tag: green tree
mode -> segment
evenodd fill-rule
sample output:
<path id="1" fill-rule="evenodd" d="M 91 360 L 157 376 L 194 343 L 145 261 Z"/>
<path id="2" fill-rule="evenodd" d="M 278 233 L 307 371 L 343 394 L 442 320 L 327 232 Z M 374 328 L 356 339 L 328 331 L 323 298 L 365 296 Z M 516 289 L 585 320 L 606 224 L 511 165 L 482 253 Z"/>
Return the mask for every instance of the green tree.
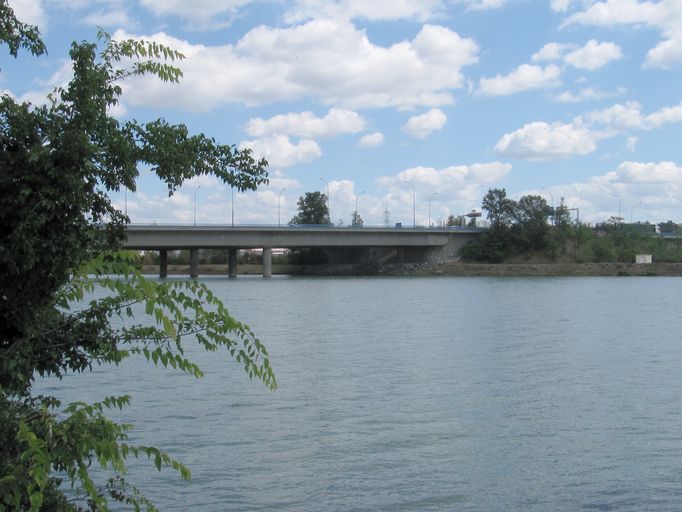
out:
<path id="1" fill-rule="evenodd" d="M 542 196 L 536 195 L 527 195 L 520 198 L 515 209 L 515 216 L 516 220 L 513 231 L 514 235 L 513 240 L 514 250 L 518 252 L 538 251 L 544 249 L 547 245 L 547 236 L 549 232 L 549 226 L 547 223 L 547 216 L 548 206 L 546 201 Z"/>
<path id="2" fill-rule="evenodd" d="M 450 214 L 447 219 L 445 223 L 446 228 L 447 227 L 451 227 L 460 226 L 462 225 L 462 219 L 452 214 Z"/>
<path id="3" fill-rule="evenodd" d="M 352 219 L 351 220 L 352 226 L 361 227 L 362 227 L 364 223 L 362 218 L 357 211 L 354 211 L 352 215 Z"/>
<path id="4" fill-rule="evenodd" d="M 133 40 L 115 41 L 100 33 L 98 43 L 74 43 L 70 50 L 74 76 L 67 86 L 55 90 L 46 106 L 19 103 L 7 95 L 0 97 L 0 375 L 0 510 L 55 510 L 106 509 L 108 498 L 153 510 L 153 506 L 122 477 L 127 457 L 151 457 L 156 467 L 171 466 L 188 479 L 189 470 L 156 447 L 129 445 L 125 427 L 106 418 L 105 409 L 124 407 L 130 397 L 105 397 L 98 404 L 62 404 L 53 397 L 33 396 L 31 386 L 36 375 L 61 376 L 66 373 L 88 371 L 93 364 L 119 363 L 134 355 L 199 376 L 202 370 L 183 356 L 183 343 L 195 340 L 208 350 L 225 349 L 253 376 L 273 389 L 276 385 L 266 349 L 248 328 L 234 319 L 207 287 L 194 281 L 157 283 L 146 280 L 136 268 L 138 257 L 117 251 L 123 239 L 126 217 L 112 205 L 107 193 L 125 187 L 134 191 L 140 163 L 149 168 L 166 183 L 170 194 L 192 175 L 212 174 L 240 190 L 254 189 L 267 180 L 267 162 L 254 160 L 249 151 L 217 143 L 204 135 L 189 135 L 185 125 L 172 125 L 160 119 L 143 125 L 133 121 L 119 122 L 107 113 L 121 95 L 120 81 L 129 76 L 151 74 L 171 83 L 180 79 L 181 71 L 169 63 L 183 56 L 162 45 Z M 0 40 L 8 45 L 13 56 L 21 46 L 38 55 L 44 51 L 37 28 L 19 23 L 5 0 L 0 0 Z M 94 482 L 88 469 L 94 463 L 113 470 L 117 476 L 105 482 Z M 108 296 L 83 303 L 85 295 L 99 287 L 109 291 Z M 68 501 L 61 489 L 63 482 L 75 490 Z M 131 319 L 137 314 L 149 315 L 149 321 L 137 323 Z M 122 328 L 119 319 L 129 319 Z"/>
<path id="5" fill-rule="evenodd" d="M 313 192 L 306 192 L 304 196 L 301 196 L 297 202 L 298 208 L 298 214 L 291 219 L 290 224 L 307 224 L 311 225 L 330 224 L 329 212 L 327 200 L 327 196 L 319 191 Z"/>
<path id="6" fill-rule="evenodd" d="M 502 189 L 497 188 L 495 189 L 490 189 L 483 198 L 482 207 L 486 212 L 490 223 L 490 228 L 506 228 L 511 226 L 515 216 L 516 203 L 511 199 L 507 198 L 506 191 L 503 187 Z"/>

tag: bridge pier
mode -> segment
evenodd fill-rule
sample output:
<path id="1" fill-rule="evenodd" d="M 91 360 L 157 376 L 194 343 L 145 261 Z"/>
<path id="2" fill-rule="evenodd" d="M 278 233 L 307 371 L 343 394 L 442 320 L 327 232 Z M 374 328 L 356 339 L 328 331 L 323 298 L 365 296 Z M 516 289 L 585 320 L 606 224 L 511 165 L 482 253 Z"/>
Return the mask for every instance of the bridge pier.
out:
<path id="1" fill-rule="evenodd" d="M 237 278 L 237 248 L 228 248 L 228 274 L 229 278 Z"/>
<path id="2" fill-rule="evenodd" d="M 263 261 L 263 277 L 268 278 L 272 276 L 272 247 L 264 247 L 262 255 Z"/>
<path id="3" fill-rule="evenodd" d="M 159 252 L 159 278 L 166 278 L 168 275 L 168 251 L 165 249 L 161 249 Z"/>
<path id="4" fill-rule="evenodd" d="M 199 256 L 198 249 L 190 249 L 190 278 L 197 278 L 199 274 Z"/>

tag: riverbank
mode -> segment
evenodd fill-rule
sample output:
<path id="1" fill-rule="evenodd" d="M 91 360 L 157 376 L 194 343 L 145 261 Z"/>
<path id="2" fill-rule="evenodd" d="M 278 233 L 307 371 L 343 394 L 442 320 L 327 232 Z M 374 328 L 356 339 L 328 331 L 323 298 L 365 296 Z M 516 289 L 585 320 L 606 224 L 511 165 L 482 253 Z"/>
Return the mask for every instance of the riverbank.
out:
<path id="1" fill-rule="evenodd" d="M 273 275 L 310 275 L 333 276 L 368 275 L 465 276 L 682 276 L 682 263 L 660 263 L 646 264 L 624 263 L 590 263 L 490 264 L 451 262 L 437 263 L 370 265 L 317 265 L 313 266 L 289 265 L 273 265 Z M 227 265 L 200 265 L 199 272 L 203 275 L 227 275 Z M 262 265 L 245 264 L 237 266 L 239 275 L 262 275 Z M 168 270 L 169 275 L 189 275 L 189 265 L 169 265 Z M 158 273 L 158 266 L 148 265 L 143 267 L 143 273 L 153 275 Z"/>

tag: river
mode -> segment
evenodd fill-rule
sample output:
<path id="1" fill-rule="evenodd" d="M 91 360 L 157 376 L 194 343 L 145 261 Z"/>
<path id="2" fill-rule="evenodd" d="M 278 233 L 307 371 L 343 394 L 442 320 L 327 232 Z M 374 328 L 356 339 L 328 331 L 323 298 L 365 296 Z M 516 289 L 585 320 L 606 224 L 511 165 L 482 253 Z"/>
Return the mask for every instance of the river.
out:
<path id="1" fill-rule="evenodd" d="M 348 278 L 240 277 L 234 281 L 216 277 L 203 279 L 239 319 L 249 324 L 269 350 L 280 388 L 274 393 L 249 378 L 229 357 L 189 350 L 207 373 L 201 380 L 134 360 L 118 368 L 98 368 L 91 374 L 40 382 L 37 388 L 69 400 L 99 400 L 110 394 L 131 394 L 134 402 L 116 418 L 134 423 L 133 442 L 157 444 L 191 467 L 193 478 L 188 484 L 168 469 L 158 474 L 150 462 L 132 464 L 130 476 L 162 510 L 401 511 L 467 511 L 682 510 L 682 348 L 681 279 L 664 277 L 560 278 L 408 277 Z"/>

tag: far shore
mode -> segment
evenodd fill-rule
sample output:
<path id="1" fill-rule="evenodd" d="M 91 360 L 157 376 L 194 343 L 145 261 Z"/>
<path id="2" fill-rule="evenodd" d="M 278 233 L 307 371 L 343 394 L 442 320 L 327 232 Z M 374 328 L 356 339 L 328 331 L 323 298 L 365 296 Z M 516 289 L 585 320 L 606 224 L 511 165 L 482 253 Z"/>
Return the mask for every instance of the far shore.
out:
<path id="1" fill-rule="evenodd" d="M 441 263 L 416 263 L 377 265 L 281 265 L 273 264 L 272 269 L 273 275 L 307 275 L 330 276 L 374 275 L 452 276 L 682 276 L 682 263 L 658 263 L 646 264 L 624 263 L 534 263 L 490 264 L 451 262 Z M 204 275 L 227 275 L 227 265 L 199 265 L 199 274 Z M 262 265 L 244 264 L 237 267 L 238 275 L 262 275 Z M 168 265 L 168 275 L 189 275 L 189 265 Z M 151 275 L 158 274 L 158 265 L 144 265 L 143 273 Z"/>

